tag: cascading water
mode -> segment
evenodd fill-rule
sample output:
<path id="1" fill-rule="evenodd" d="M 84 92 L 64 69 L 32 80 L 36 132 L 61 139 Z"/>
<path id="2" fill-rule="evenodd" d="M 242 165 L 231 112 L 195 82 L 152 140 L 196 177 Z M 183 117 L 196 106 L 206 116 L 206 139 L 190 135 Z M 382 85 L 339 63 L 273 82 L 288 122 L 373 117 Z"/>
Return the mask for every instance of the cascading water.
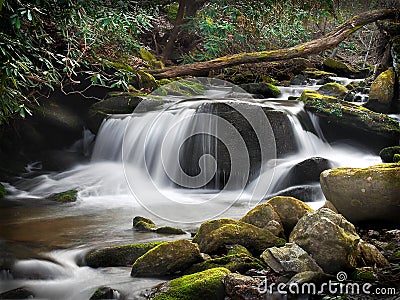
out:
<path id="1" fill-rule="evenodd" d="M 256 178 L 238 178 L 229 183 L 230 188 L 222 191 L 215 188 L 219 185 L 207 185 L 220 166 L 216 139 L 211 137 L 225 134 L 234 132 L 234 128 L 210 114 L 198 117 L 200 106 L 208 101 L 200 99 L 178 103 L 167 109 L 129 115 L 113 116 L 104 121 L 97 135 L 89 164 L 81 165 L 61 173 L 44 174 L 30 179 L 22 179 L 13 187 L 7 186 L 13 200 L 20 198 L 25 206 L 2 209 L 0 223 L 9 233 L 2 233 L 1 240 L 32 244 L 38 257 L 34 257 L 25 249 L 8 271 L 2 270 L 0 292 L 25 285 L 39 297 L 50 299 L 87 299 L 96 288 L 103 285 L 110 285 L 133 298 L 138 297 L 139 291 L 159 283 L 158 279 L 130 278 L 128 268 L 111 268 L 99 270 L 78 266 L 78 261 L 90 247 L 108 244 L 119 244 L 170 238 L 149 233 L 132 232 L 130 226 L 133 215 L 149 216 L 160 225 L 166 225 L 173 221 L 178 222 L 180 227 L 188 231 L 193 229 L 192 223 L 223 216 L 238 218 L 264 197 L 278 192 L 282 180 L 294 165 L 311 157 L 322 157 L 329 160 L 336 166 L 368 166 L 380 161 L 378 157 L 365 151 L 344 145 L 329 145 L 324 138 L 315 116 L 306 114 L 300 102 L 284 100 L 290 95 L 298 96 L 306 87 L 293 89 L 285 88 L 281 99 L 247 99 L 245 104 L 284 112 L 289 119 L 298 151 L 282 157 L 266 156 L 260 167 L 261 171 Z M 202 155 L 194 163 L 199 169 L 189 176 L 184 171 L 179 162 L 193 154 L 184 152 L 189 137 L 200 133 L 204 135 L 199 141 Z M 36 205 L 35 202 L 54 193 L 78 188 L 78 203 L 61 207 L 57 205 Z M 206 91 L 207 98 L 221 98 L 230 96 L 225 87 Z M 88 151 L 91 137 L 87 134 L 85 140 L 74 146 Z M 231 167 L 231 177 L 239 177 L 243 175 L 233 169 L 245 170 L 240 163 Z M 245 155 L 233 149 L 233 154 L 239 154 L 239 162 L 245 161 Z M 258 130 L 265 124 L 252 124 L 256 119 L 247 121 Z M 221 126 L 226 126 L 227 131 L 221 134 Z M 224 168 L 221 177 L 228 176 Z M 67 247 L 69 250 L 53 250 Z"/>

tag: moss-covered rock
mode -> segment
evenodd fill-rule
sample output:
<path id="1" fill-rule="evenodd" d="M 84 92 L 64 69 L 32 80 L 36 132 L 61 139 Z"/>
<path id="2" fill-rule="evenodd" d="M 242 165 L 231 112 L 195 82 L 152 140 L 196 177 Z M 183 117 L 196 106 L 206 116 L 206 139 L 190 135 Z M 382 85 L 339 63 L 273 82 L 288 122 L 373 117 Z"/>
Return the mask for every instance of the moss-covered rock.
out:
<path id="1" fill-rule="evenodd" d="M 378 275 L 374 270 L 373 268 L 369 267 L 364 267 L 362 268 L 358 268 L 351 274 L 351 278 L 354 280 L 360 281 L 373 282 L 378 280 L 379 279 Z"/>
<path id="2" fill-rule="evenodd" d="M 77 199 L 78 191 L 74 189 L 72 190 L 70 190 L 63 192 L 53 194 L 48 197 L 49 200 L 54 201 L 61 203 L 66 203 L 75 202 Z"/>
<path id="3" fill-rule="evenodd" d="M 194 96 L 203 95 L 205 91 L 205 86 L 200 82 L 193 79 L 183 79 L 180 80 L 169 82 L 157 88 L 152 94 L 160 96 L 183 96 L 187 97 Z"/>
<path id="4" fill-rule="evenodd" d="M 155 232 L 161 234 L 179 235 L 182 235 L 187 233 L 181 229 L 168 226 L 162 226 L 164 227 L 159 227 L 155 229 Z"/>
<path id="5" fill-rule="evenodd" d="M 143 90 L 151 91 L 155 89 L 158 86 L 154 76 L 142 70 L 138 70 L 140 71 L 136 71 L 136 77 L 132 79 L 132 84 L 137 88 Z"/>
<path id="6" fill-rule="evenodd" d="M 300 219 L 307 213 L 313 211 L 313 209 L 303 202 L 297 199 L 292 197 L 281 196 L 277 196 L 267 201 L 267 203 L 273 207 L 275 211 L 279 216 L 283 226 L 286 235 L 289 236 L 292 230 Z"/>
<path id="7" fill-rule="evenodd" d="M 21 287 L 22 288 L 19 288 L 4 292 L 0 294 L 0 299 L 31 299 L 35 297 L 34 293 L 29 290 L 25 288 Z"/>
<path id="8" fill-rule="evenodd" d="M 308 253 L 309 253 L 316 262 L 326 273 L 335 274 L 340 271 L 347 270 L 356 267 L 356 261 L 359 251 L 358 245 L 360 238 L 356 232 L 355 227 L 342 216 L 326 208 L 322 208 L 312 213 L 307 214 L 301 218 L 293 230 L 290 236 L 289 241 L 298 245 Z"/>
<path id="9" fill-rule="evenodd" d="M 0 182 L 0 199 L 2 199 L 6 196 L 6 192 L 7 193 L 5 188 Z"/>
<path id="10" fill-rule="evenodd" d="M 266 268 L 267 266 L 260 260 L 251 256 L 244 254 L 236 254 L 232 255 L 227 255 L 219 258 L 215 258 L 207 260 L 203 262 L 195 264 L 184 272 L 187 274 L 195 273 L 209 269 L 213 268 L 222 267 L 229 269 L 231 272 L 235 272 L 244 273 L 251 269 L 261 270 Z"/>
<path id="11" fill-rule="evenodd" d="M 330 72 L 332 72 L 338 75 L 338 76 L 342 76 L 351 78 L 355 78 L 359 77 L 359 72 L 352 67 L 345 63 L 331 58 L 326 58 L 323 63 L 324 70 Z"/>
<path id="12" fill-rule="evenodd" d="M 228 248 L 227 255 L 233 255 L 244 254 L 250 256 L 251 256 L 251 254 L 247 249 L 247 248 L 241 245 L 229 245 Z"/>
<path id="13" fill-rule="evenodd" d="M 336 124 L 353 129 L 357 129 L 365 132 L 371 135 L 371 134 L 391 140 L 398 141 L 400 137 L 400 126 L 397 121 L 384 114 L 380 114 L 363 107 L 344 101 L 339 100 L 334 97 L 322 95 L 315 91 L 309 90 L 305 90 L 302 94 L 299 100 L 305 103 L 305 110 L 312 112 L 325 119 L 329 123 Z"/>
<path id="14" fill-rule="evenodd" d="M 265 203 L 257 206 L 247 213 L 245 216 L 240 219 L 240 221 L 251 224 L 258 227 L 267 229 L 271 231 L 274 235 L 279 236 L 283 234 L 283 227 L 279 215 L 275 211 L 273 207 L 269 203 Z"/>
<path id="15" fill-rule="evenodd" d="M 268 229 L 260 228 L 250 224 L 239 221 L 232 220 L 228 223 L 224 223 L 217 221 L 209 221 L 202 224 L 199 231 L 193 239 L 194 242 L 198 243 L 202 252 L 207 253 L 212 253 L 224 248 L 225 245 L 239 244 L 246 247 L 251 253 L 258 255 L 268 247 L 284 245 L 286 241 L 277 237 L 271 233 Z M 225 221 L 230 219 L 222 219 Z"/>
<path id="16" fill-rule="evenodd" d="M 390 265 L 388 261 L 380 251 L 373 245 L 364 241 L 360 241 L 359 246 L 359 254 L 360 252 L 358 259 L 359 265 L 368 267 L 372 267 L 385 268 L 390 267 Z"/>
<path id="17" fill-rule="evenodd" d="M 304 76 L 305 74 L 308 78 L 315 79 L 321 79 L 329 77 L 334 77 L 338 75 L 336 73 L 328 72 L 313 68 L 309 68 L 303 71 Z"/>
<path id="18" fill-rule="evenodd" d="M 394 97 L 395 87 L 395 73 L 393 68 L 389 68 L 389 69 L 382 73 L 375 79 L 371 85 L 369 95 L 368 101 L 364 106 L 376 112 L 385 113 L 389 112 Z"/>
<path id="19" fill-rule="evenodd" d="M 381 150 L 379 154 L 379 155 L 384 163 L 393 163 L 394 161 L 394 155 L 396 154 L 400 154 L 400 146 L 394 146 L 390 147 L 387 147 Z"/>
<path id="20" fill-rule="evenodd" d="M 93 268 L 105 267 L 130 266 L 140 257 L 147 252 L 153 248 L 161 244 L 163 242 L 150 242 L 146 243 L 141 243 L 124 245 L 120 246 L 110 247 L 99 249 L 94 249 L 88 252 L 85 256 L 85 264 Z"/>
<path id="21" fill-rule="evenodd" d="M 296 244 L 292 243 L 288 243 L 283 247 L 272 247 L 267 249 L 262 253 L 261 257 L 266 264 L 270 267 L 276 272 L 280 274 L 294 274 L 309 271 L 317 272 L 322 273 L 322 269 L 319 267 L 315 261 L 309 254 Z"/>
<path id="22" fill-rule="evenodd" d="M 179 271 L 182 271 L 190 267 L 190 266 L 203 260 L 197 245 L 187 240 L 179 240 L 171 242 L 165 242 L 155 247 L 137 259 L 132 267 L 131 276 L 141 276 L 145 277 L 150 276 L 161 276 L 173 274 Z"/>
<path id="23" fill-rule="evenodd" d="M 153 221 L 147 218 L 141 216 L 137 216 L 133 218 L 133 228 L 137 231 L 142 232 L 146 232 L 155 231 L 157 227 Z"/>
<path id="24" fill-rule="evenodd" d="M 395 163 L 377 165 L 365 168 L 339 168 L 327 170 L 321 173 L 320 181 L 322 189 L 326 199 L 329 199 L 339 212 L 352 222 L 376 221 L 381 222 L 391 222 L 399 225 L 400 203 L 400 165 Z"/>
<path id="25" fill-rule="evenodd" d="M 158 69 L 164 68 L 164 64 L 154 56 L 151 52 L 144 48 L 140 48 L 139 50 L 139 54 L 142 59 L 148 63 L 151 68 Z"/>
<path id="26" fill-rule="evenodd" d="M 164 288 L 166 290 L 155 296 L 153 300 L 179 300 L 200 299 L 221 300 L 225 300 L 225 289 L 222 279 L 231 272 L 225 268 L 214 268 L 201 272 L 183 276 L 180 278 L 175 279 L 166 284 Z"/>
<path id="27" fill-rule="evenodd" d="M 120 299 L 120 295 L 122 295 L 118 291 L 109 287 L 100 287 L 93 293 L 89 300 L 93 300 L 97 299 L 101 300 L 102 299 Z"/>
<path id="28" fill-rule="evenodd" d="M 255 95 L 261 95 L 262 97 L 269 98 L 276 98 L 280 96 L 281 95 L 281 91 L 275 86 L 269 83 L 248 83 L 246 84 L 241 84 L 239 87 L 243 89 L 249 93 Z"/>
<path id="29" fill-rule="evenodd" d="M 343 99 L 349 91 L 347 88 L 340 84 L 336 82 L 325 83 L 322 87 L 321 86 L 318 90 L 318 92 L 324 95 L 331 96 L 333 96 L 337 98 Z"/>

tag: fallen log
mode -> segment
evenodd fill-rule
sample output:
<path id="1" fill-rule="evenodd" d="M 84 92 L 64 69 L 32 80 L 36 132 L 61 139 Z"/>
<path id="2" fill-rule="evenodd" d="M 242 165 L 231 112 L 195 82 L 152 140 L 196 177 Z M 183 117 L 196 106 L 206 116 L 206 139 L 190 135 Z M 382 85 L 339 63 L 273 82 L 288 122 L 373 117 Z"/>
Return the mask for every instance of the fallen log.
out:
<path id="1" fill-rule="evenodd" d="M 334 30 L 320 38 L 303 43 L 296 46 L 283 49 L 263 51 L 259 52 L 243 53 L 221 57 L 208 61 L 169 67 L 147 71 L 157 79 L 179 77 L 177 76 L 197 75 L 205 72 L 224 68 L 242 64 L 247 64 L 265 62 L 270 62 L 290 59 L 298 57 L 304 57 L 336 46 L 360 28 L 376 21 L 386 19 L 392 19 L 399 15 L 399 10 L 393 9 L 379 9 L 365 12 L 350 19 Z"/>

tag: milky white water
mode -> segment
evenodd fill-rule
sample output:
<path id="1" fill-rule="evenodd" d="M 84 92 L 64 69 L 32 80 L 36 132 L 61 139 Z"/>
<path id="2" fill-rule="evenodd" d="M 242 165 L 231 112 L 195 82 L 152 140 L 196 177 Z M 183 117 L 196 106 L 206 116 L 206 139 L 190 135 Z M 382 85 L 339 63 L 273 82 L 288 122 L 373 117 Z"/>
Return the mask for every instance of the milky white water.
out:
<path id="1" fill-rule="evenodd" d="M 239 218 L 265 197 L 276 192 L 279 182 L 295 164 L 312 157 L 322 157 L 328 159 L 336 166 L 362 167 L 380 163 L 379 157 L 359 148 L 354 148 L 344 144 L 330 145 L 326 142 L 315 116 L 306 114 L 301 103 L 285 100 L 290 96 L 299 96 L 304 89 L 317 87 L 282 87 L 283 95 L 278 99 L 251 99 L 252 105 L 266 106 L 286 112 L 294 131 L 299 152 L 286 157 L 264 161 L 262 174 L 244 187 L 240 187 L 240 179 L 228 190 L 220 190 L 199 188 L 209 179 L 215 168 L 212 158 L 205 154 L 199 162 L 201 173 L 193 178 L 187 178 L 178 165 L 180 146 L 185 143 L 188 135 L 199 129 L 215 133 L 217 123 L 212 119 L 194 119 L 196 109 L 204 100 L 182 102 L 170 109 L 130 115 L 113 116 L 104 122 L 96 138 L 89 164 L 81 165 L 61 173 L 52 173 L 21 180 L 13 186 L 6 185 L 10 195 L 0 208 L 1 246 L 8 254 L 17 258 L 15 264 L 10 267 L 11 272 L 1 271 L 0 292 L 23 286 L 29 288 L 39 297 L 47 299 L 88 299 L 97 287 L 104 285 L 110 286 L 133 298 L 138 297 L 141 291 L 158 283 L 160 279 L 131 278 L 129 268 L 92 269 L 78 264 L 85 252 L 94 247 L 154 240 L 176 239 L 178 237 L 134 232 L 131 228 L 132 217 L 139 215 L 150 217 L 159 225 L 171 225 L 192 232 L 204 220 L 221 217 Z M 78 202 L 71 204 L 51 204 L 42 198 L 70 189 L 78 189 Z M 229 86 L 207 91 L 206 98 L 221 98 L 229 96 Z M 73 146 L 89 154 L 91 136 L 86 134 L 85 138 Z M 313 127 L 312 132 L 304 129 L 298 115 L 306 116 Z M 308 203 L 316 208 L 322 204 L 323 198 L 317 198 Z M 178 188 L 176 181 L 190 184 L 190 189 Z M 41 166 L 35 163 L 27 170 L 31 172 Z M 202 147 L 210 147 L 205 143 Z"/>

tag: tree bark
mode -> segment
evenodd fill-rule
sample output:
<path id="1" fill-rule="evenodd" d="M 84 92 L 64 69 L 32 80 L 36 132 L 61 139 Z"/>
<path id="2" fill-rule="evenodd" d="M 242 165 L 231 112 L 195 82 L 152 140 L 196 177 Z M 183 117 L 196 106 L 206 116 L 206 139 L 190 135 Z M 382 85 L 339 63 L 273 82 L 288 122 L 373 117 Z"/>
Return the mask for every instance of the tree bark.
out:
<path id="1" fill-rule="evenodd" d="M 380 9 L 363 13 L 348 20 L 336 29 L 320 38 L 303 43 L 296 46 L 283 49 L 248 53 L 244 53 L 227 56 L 222 57 L 208 61 L 169 67 L 163 69 L 149 70 L 148 72 L 158 79 L 201 74 L 207 71 L 215 70 L 242 64 L 277 61 L 307 56 L 334 47 L 363 26 L 378 20 L 395 18 L 399 14 L 399 10 L 393 9 Z"/>

